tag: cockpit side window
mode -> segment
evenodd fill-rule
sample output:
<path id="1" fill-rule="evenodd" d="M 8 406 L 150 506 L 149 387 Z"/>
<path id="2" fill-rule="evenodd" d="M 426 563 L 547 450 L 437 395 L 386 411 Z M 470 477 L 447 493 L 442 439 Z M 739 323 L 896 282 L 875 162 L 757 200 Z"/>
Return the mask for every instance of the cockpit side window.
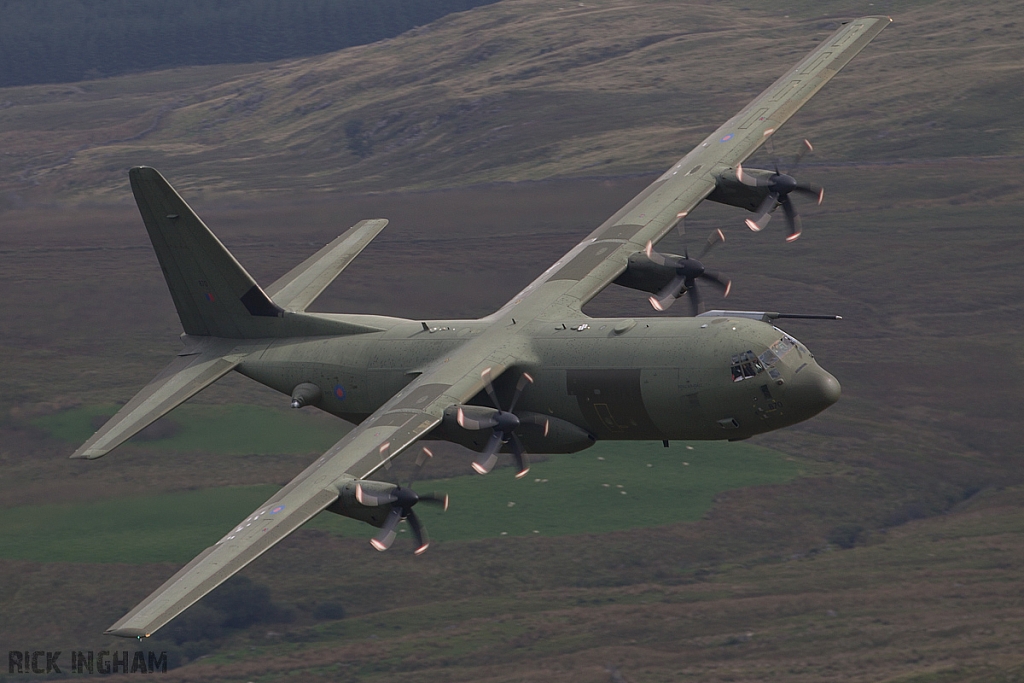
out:
<path id="1" fill-rule="evenodd" d="M 737 382 L 754 377 L 765 370 L 761 362 L 751 349 L 732 357 L 731 368 L 732 381 Z"/>

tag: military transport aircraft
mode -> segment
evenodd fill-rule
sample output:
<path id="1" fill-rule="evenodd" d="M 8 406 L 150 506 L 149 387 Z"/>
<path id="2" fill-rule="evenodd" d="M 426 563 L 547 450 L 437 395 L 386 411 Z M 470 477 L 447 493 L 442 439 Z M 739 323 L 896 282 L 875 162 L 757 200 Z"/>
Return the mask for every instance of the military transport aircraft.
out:
<path id="1" fill-rule="evenodd" d="M 488 473 L 502 452 L 510 452 L 521 476 L 528 469 L 527 452 L 564 453 L 585 449 L 597 439 L 675 440 L 690 439 L 741 439 L 808 419 L 838 400 L 841 387 L 802 344 L 773 325 L 779 313 L 716 311 L 684 318 L 596 319 L 583 314 L 582 307 L 612 282 L 654 294 L 650 303 L 660 310 L 688 292 L 695 313 L 699 311 L 697 279 L 727 290 L 728 284 L 686 255 L 659 254 L 652 247 L 705 198 L 745 208 L 758 214 L 749 227 L 761 229 L 776 206 L 783 206 L 792 237 L 800 232 L 789 191 L 817 192 L 780 171 L 742 170 L 742 163 L 892 20 L 884 16 L 851 20 L 491 316 L 476 320 L 407 320 L 381 316 L 307 313 L 306 308 L 387 224 L 385 220 L 364 220 L 265 289 L 259 286 L 156 170 L 143 167 L 130 170 L 131 186 L 184 329 L 179 356 L 70 457 L 98 459 L 232 369 L 292 397 L 292 406 L 312 405 L 359 425 L 216 543 L 195 558 L 106 632 L 120 637 L 148 636 L 324 509 L 381 527 L 372 544 L 381 551 L 393 543 L 398 522 L 407 519 L 421 553 L 429 542 L 412 508 L 418 501 L 447 505 L 444 495 L 419 496 L 409 488 L 377 480 L 392 460 L 422 437 L 448 439 L 482 451 L 473 468 Z"/>

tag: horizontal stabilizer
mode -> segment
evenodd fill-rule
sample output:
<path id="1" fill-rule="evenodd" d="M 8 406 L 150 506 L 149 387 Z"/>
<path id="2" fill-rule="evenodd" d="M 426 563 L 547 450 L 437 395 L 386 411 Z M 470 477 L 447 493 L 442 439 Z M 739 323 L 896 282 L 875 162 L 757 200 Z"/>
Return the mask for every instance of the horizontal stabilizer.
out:
<path id="1" fill-rule="evenodd" d="M 237 366 L 243 356 L 228 358 L 219 353 L 202 353 L 197 355 L 179 356 L 96 432 L 93 436 L 74 453 L 71 458 L 95 459 L 101 457 L 139 432 L 206 387 L 215 382 Z"/>
<path id="2" fill-rule="evenodd" d="M 389 223 L 384 218 L 361 221 L 272 284 L 265 291 L 274 303 L 282 308 L 293 311 L 304 311 L 323 291 L 382 230 Z"/>

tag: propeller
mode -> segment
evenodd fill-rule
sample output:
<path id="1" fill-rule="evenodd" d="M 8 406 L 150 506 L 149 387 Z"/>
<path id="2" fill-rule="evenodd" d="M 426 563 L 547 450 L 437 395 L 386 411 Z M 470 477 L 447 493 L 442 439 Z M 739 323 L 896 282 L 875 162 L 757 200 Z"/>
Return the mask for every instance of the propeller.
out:
<path id="1" fill-rule="evenodd" d="M 682 258 L 668 256 L 655 251 L 652 242 L 648 241 L 645 251 L 647 258 L 659 265 L 675 269 L 676 274 L 671 281 L 657 293 L 649 298 L 652 307 L 659 311 L 664 311 L 679 297 L 688 292 L 690 296 L 691 310 L 694 316 L 699 314 L 702 301 L 696 281 L 702 279 L 721 289 L 725 298 L 729 295 L 731 288 L 731 281 L 723 278 L 717 273 L 706 270 L 700 259 L 718 244 L 725 241 L 724 234 L 719 228 L 711 232 L 702 249 L 696 258 L 689 258 L 688 250 L 684 245 L 684 254 Z"/>
<path id="2" fill-rule="evenodd" d="M 391 508 L 379 533 L 370 542 L 373 547 L 379 551 L 385 551 L 391 546 L 397 535 L 397 525 L 403 519 L 407 520 L 417 543 L 415 554 L 419 555 L 426 551 L 429 545 L 429 540 L 426 530 L 412 508 L 419 502 L 442 506 L 443 510 L 448 510 L 448 494 L 433 492 L 425 494 L 418 494 L 410 487 L 432 452 L 424 447 L 417 459 L 417 471 L 407 487 L 399 486 L 383 494 L 375 494 L 363 488 L 360 483 L 356 483 L 356 499 L 360 504 L 370 507 L 390 506 Z"/>
<path id="3" fill-rule="evenodd" d="M 804 155 L 814 150 L 811 144 L 806 138 L 788 173 L 780 171 L 780 164 L 777 159 L 774 165 L 775 173 L 767 178 L 752 176 L 743 172 L 742 165 L 738 164 L 736 170 L 737 177 L 743 184 L 753 187 L 765 187 L 769 190 L 768 194 L 756 210 L 756 219 L 745 219 L 746 227 L 755 232 L 759 232 L 767 226 L 771 218 L 771 212 L 777 205 L 781 205 L 787 220 L 790 233 L 786 238 L 786 242 L 792 242 L 799 238 L 802 232 L 802 226 L 799 214 L 789 195 L 794 192 L 815 198 L 819 206 L 823 201 L 824 189 L 813 184 L 798 182 L 790 173 L 794 173 Z"/>
<path id="4" fill-rule="evenodd" d="M 515 407 L 525 388 L 535 380 L 525 371 L 518 380 L 515 392 L 507 410 L 502 410 L 490 378 L 491 369 L 487 368 L 480 374 L 485 382 L 484 388 L 495 408 L 467 405 L 459 406 L 457 413 L 458 424 L 465 429 L 473 431 L 478 430 L 491 429 L 492 433 L 482 453 L 472 464 L 473 469 L 480 474 L 488 474 L 497 462 L 499 451 L 504 444 L 511 443 L 514 458 L 518 468 L 516 479 L 526 475 L 530 468 L 527 454 L 516 431 L 524 424 L 532 424 L 543 427 L 544 437 L 548 435 L 551 422 L 542 416 L 534 414 L 518 416 L 514 413 Z"/>

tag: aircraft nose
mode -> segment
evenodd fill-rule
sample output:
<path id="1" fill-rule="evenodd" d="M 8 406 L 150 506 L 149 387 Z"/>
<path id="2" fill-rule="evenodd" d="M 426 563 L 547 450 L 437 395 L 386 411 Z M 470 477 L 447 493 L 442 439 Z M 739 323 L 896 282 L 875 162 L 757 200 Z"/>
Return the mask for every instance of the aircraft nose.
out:
<path id="1" fill-rule="evenodd" d="M 803 408 L 808 409 L 814 413 L 824 410 L 838 401 L 841 394 L 841 386 L 837 379 L 828 372 L 813 363 L 794 376 L 790 382 L 789 392 Z"/>
<path id="2" fill-rule="evenodd" d="M 818 377 L 819 390 L 826 407 L 830 406 L 838 401 L 841 395 L 841 386 L 836 378 L 825 370 L 820 370 Z"/>

